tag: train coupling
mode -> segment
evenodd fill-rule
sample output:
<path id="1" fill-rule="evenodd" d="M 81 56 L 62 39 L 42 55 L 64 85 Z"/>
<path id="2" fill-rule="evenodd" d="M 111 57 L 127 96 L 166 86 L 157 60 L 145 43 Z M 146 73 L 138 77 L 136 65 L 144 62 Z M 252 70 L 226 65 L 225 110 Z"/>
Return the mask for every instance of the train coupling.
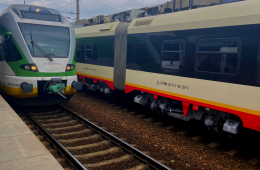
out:
<path id="1" fill-rule="evenodd" d="M 48 89 L 49 93 L 52 94 L 58 94 L 64 98 L 66 99 L 67 98 L 63 95 L 61 94 L 65 93 L 66 89 L 66 87 L 64 83 L 62 83 L 61 79 L 57 78 L 52 78 L 54 79 L 51 79 L 50 85 Z"/>
<path id="2" fill-rule="evenodd" d="M 83 83 L 81 82 L 77 82 L 73 81 L 72 83 L 72 87 L 76 90 L 78 90 L 76 91 L 82 90 L 83 86 Z"/>

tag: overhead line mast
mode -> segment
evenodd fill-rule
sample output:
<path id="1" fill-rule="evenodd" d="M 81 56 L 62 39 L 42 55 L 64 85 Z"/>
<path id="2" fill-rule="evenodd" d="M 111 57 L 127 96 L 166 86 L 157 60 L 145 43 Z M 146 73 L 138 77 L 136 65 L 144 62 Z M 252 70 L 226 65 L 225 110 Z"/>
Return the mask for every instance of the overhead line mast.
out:
<path id="1" fill-rule="evenodd" d="M 80 13 L 79 4 L 79 0 L 77 0 L 77 6 L 76 4 L 77 10 L 77 21 L 81 20 L 80 19 Z"/>

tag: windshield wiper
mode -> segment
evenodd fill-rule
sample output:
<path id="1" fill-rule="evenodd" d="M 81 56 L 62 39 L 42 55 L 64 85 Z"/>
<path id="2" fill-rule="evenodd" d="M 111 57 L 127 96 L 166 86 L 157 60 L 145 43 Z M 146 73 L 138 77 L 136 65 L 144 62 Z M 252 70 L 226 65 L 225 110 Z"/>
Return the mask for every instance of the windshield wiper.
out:
<path id="1" fill-rule="evenodd" d="M 43 55 L 44 53 L 44 56 L 50 60 L 52 63 L 53 59 L 41 48 L 42 47 L 38 45 L 37 42 L 34 41 L 32 36 L 31 29 L 30 31 L 31 38 L 31 42 L 33 49 L 33 56 L 34 54 L 34 45 Z"/>

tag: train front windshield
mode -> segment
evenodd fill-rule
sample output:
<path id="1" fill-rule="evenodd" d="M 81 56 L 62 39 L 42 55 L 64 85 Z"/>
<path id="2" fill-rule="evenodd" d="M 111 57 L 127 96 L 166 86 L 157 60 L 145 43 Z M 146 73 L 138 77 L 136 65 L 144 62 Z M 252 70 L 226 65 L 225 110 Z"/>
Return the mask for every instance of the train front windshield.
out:
<path id="1" fill-rule="evenodd" d="M 25 24 L 21 24 L 20 22 L 19 26 L 23 36 L 30 51 L 32 56 L 35 57 L 45 57 L 45 53 L 53 58 L 69 57 L 70 43 L 70 31 L 68 27 L 47 26 L 45 25 Z"/>

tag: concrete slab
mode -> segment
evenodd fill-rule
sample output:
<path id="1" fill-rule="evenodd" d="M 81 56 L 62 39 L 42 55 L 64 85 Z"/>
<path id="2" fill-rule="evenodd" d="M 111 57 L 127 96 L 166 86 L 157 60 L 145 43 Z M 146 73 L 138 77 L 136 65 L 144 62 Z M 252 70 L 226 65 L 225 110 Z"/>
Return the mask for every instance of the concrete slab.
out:
<path id="1" fill-rule="evenodd" d="M 52 169 L 59 170 L 63 170 L 63 168 L 32 132 L 28 127 L 6 102 L 0 95 L 0 170 L 23 170 L 27 169 L 40 170 L 47 170 Z"/>
<path id="2" fill-rule="evenodd" d="M 44 156 L 39 156 L 35 157 L 22 159 L 10 161 L 0 163 L 0 169 L 7 170 L 63 170 L 63 169 L 60 165 L 52 155 L 42 155 Z"/>
<path id="3" fill-rule="evenodd" d="M 9 161 L 9 160 L 26 158 L 31 157 L 50 154 L 49 153 L 48 150 L 45 148 L 34 134 L 30 134 L 28 135 L 16 136 L 14 137 L 0 138 L 0 162 Z"/>
<path id="4" fill-rule="evenodd" d="M 0 122 L 13 121 L 20 121 L 21 118 L 18 116 L 17 115 L 13 110 L 6 110 L 4 111 L 0 111 Z"/>
<path id="5" fill-rule="evenodd" d="M 20 119 L 19 121 L 12 121 L 0 122 L 0 130 L 1 128 L 0 134 L 0 138 L 7 137 L 15 136 L 20 135 L 25 135 L 32 134 L 31 130 L 30 130 L 24 122 Z"/>

